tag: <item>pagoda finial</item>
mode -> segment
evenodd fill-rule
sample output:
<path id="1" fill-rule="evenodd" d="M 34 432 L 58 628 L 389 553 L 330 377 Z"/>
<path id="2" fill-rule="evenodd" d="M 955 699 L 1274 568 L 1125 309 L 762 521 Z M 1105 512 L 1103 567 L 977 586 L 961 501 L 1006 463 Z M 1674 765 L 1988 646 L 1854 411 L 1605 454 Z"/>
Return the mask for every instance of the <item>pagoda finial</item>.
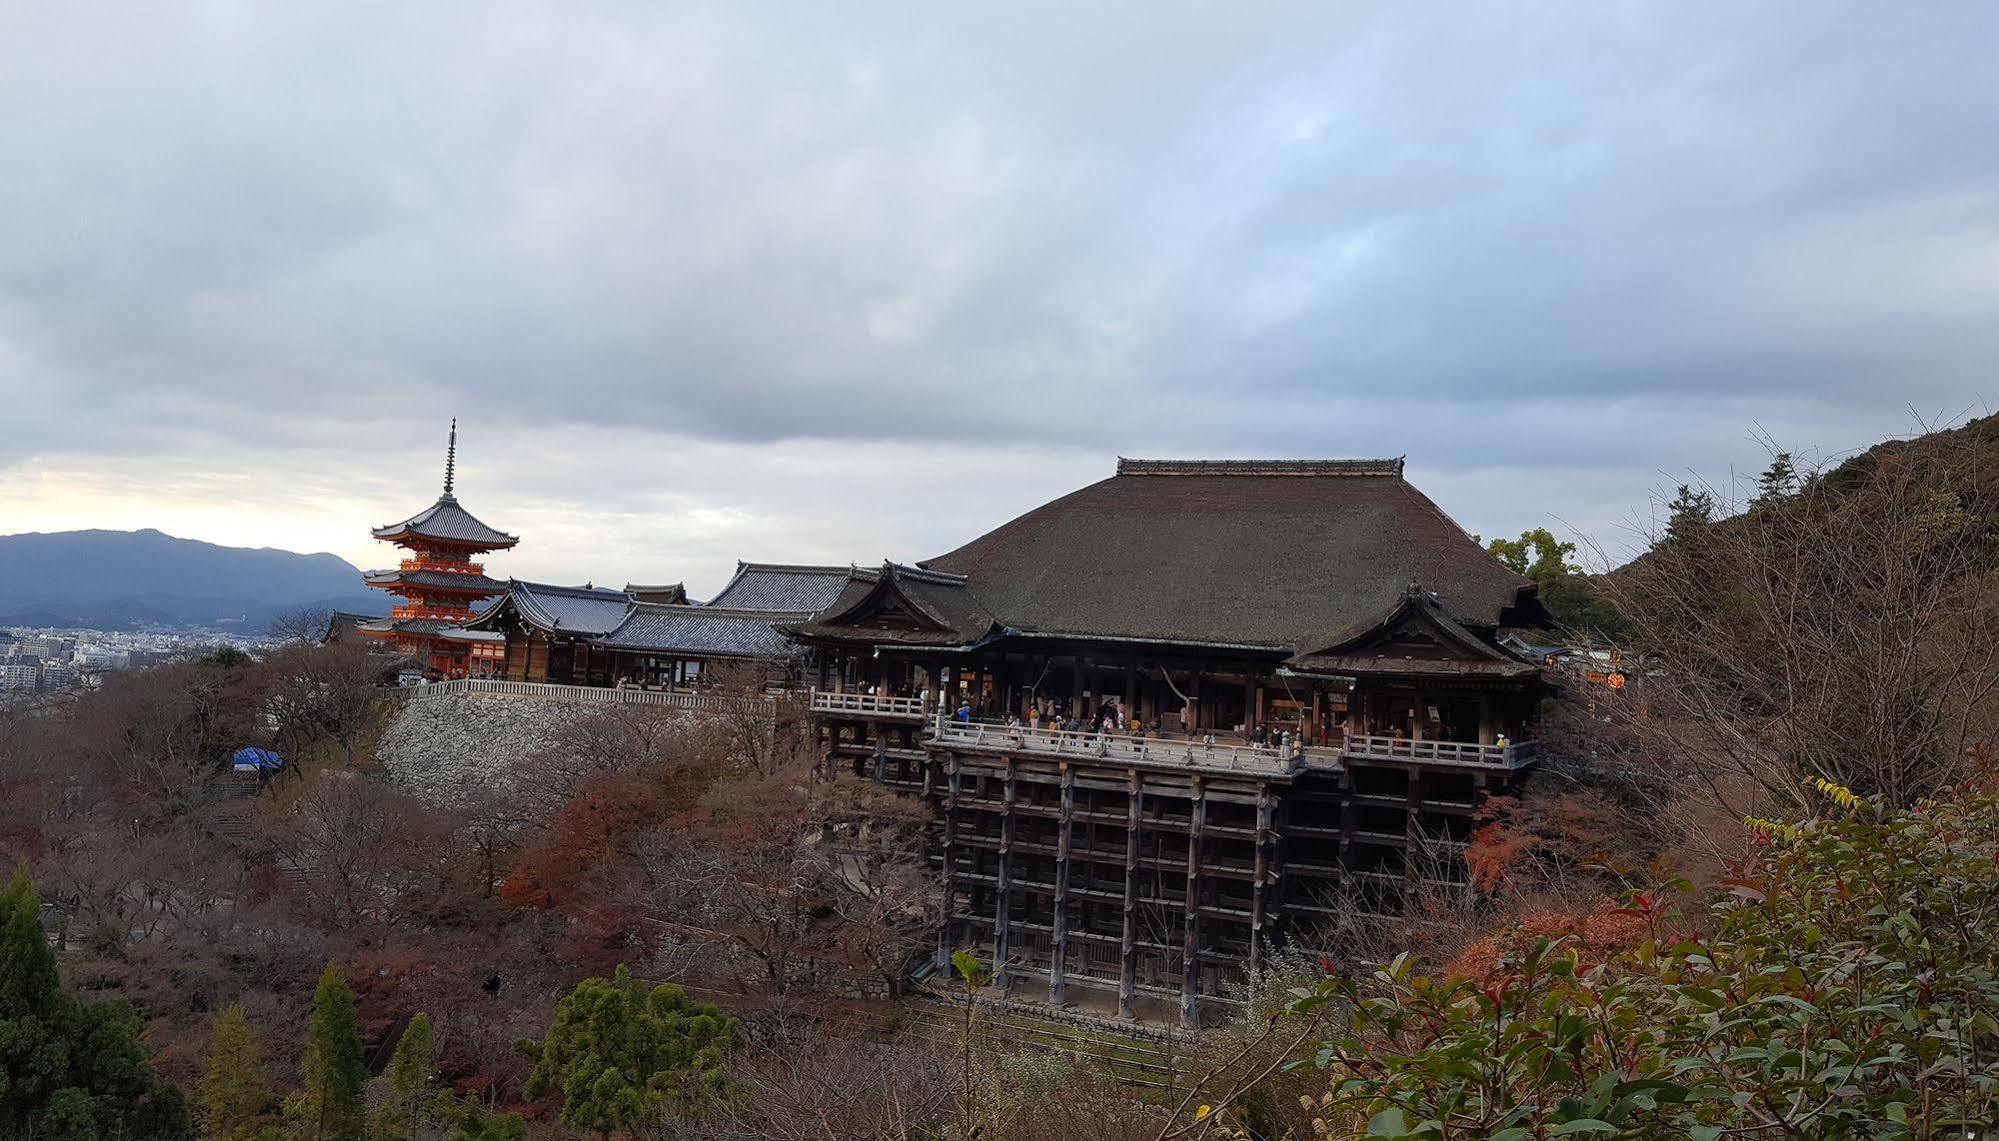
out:
<path id="1" fill-rule="evenodd" d="M 447 452 L 447 459 L 444 483 L 444 493 L 447 497 L 452 495 L 454 479 L 456 422 L 454 417 L 451 422 Z"/>

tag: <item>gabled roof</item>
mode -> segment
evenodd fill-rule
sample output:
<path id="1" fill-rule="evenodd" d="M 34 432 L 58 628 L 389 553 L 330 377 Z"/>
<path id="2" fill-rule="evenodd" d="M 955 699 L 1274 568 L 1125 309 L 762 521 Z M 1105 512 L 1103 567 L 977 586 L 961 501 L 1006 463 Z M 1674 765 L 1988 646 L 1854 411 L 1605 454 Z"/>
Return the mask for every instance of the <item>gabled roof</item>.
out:
<path id="1" fill-rule="evenodd" d="M 412 537 L 419 537 L 461 544 L 482 549 L 503 549 L 517 545 L 518 538 L 488 526 L 464 509 L 448 491 L 429 508 L 401 522 L 374 528 L 371 533 L 378 539 L 396 541 Z"/>
<path id="2" fill-rule="evenodd" d="M 767 611 L 749 611 L 679 605 L 636 603 L 618 626 L 591 644 L 622 651 L 701 657 L 736 657 L 780 659 L 790 656 L 793 645 L 772 624 L 779 616 Z"/>
<path id="3" fill-rule="evenodd" d="M 482 617 L 482 621 L 505 612 L 516 614 L 526 623 L 544 631 L 589 638 L 602 635 L 619 625 L 635 603 L 625 592 L 584 586 L 574 587 L 510 580 L 506 594 Z"/>
<path id="4" fill-rule="evenodd" d="M 808 637 L 889 644 L 960 646 L 976 642 L 997 631 L 994 617 L 968 589 L 965 577 L 886 561 L 878 571 L 854 570 L 837 600 L 810 619 L 782 627 L 787 631 Z"/>
<path id="5" fill-rule="evenodd" d="M 481 573 L 455 573 L 430 570 L 408 571 L 390 569 L 364 572 L 364 580 L 367 586 L 388 589 L 403 585 L 461 592 L 488 596 L 501 593 L 509 589 L 506 582 L 493 579 Z"/>
<path id="6" fill-rule="evenodd" d="M 734 577 L 707 605 L 731 609 L 813 613 L 832 605 L 853 576 L 858 572 L 852 566 L 833 566 L 747 563 L 739 561 Z"/>
<path id="7" fill-rule="evenodd" d="M 329 615 L 328 629 L 321 639 L 322 643 L 336 643 L 353 636 L 359 627 L 367 623 L 386 620 L 380 615 L 363 615 L 349 612 L 335 611 Z"/>
<path id="8" fill-rule="evenodd" d="M 1412 582 L 1391 604 L 1371 617 L 1358 619 L 1345 628 L 1301 643 L 1287 665 L 1303 671 L 1357 676 L 1376 675 L 1452 675 L 1518 677 L 1538 673 L 1537 664 L 1522 659 L 1504 647 L 1480 638 L 1451 617 L 1439 596 Z"/>
<path id="9" fill-rule="evenodd" d="M 1401 460 L 1268 461 L 1128 460 L 1119 461 L 1118 474 L 1050 502 L 922 566 L 967 577 L 967 591 L 995 620 L 1013 632 L 1265 648 L 1290 654 L 1300 641 L 1380 616 L 1388 593 L 1416 580 L 1435 590 L 1452 620 L 1481 630 L 1539 617 L 1533 584 L 1500 563 L 1404 478 Z"/>
<path id="10" fill-rule="evenodd" d="M 638 602 L 683 605 L 689 604 L 688 596 L 683 583 L 676 583 L 660 585 L 640 585 L 628 583 L 624 586 L 624 592 Z"/>

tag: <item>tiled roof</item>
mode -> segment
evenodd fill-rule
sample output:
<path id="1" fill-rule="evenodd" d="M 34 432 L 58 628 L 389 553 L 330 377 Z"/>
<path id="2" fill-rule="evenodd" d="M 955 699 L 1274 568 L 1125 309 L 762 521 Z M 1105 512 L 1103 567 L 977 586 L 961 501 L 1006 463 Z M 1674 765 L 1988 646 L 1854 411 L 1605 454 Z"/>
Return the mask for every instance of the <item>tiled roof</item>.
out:
<path id="1" fill-rule="evenodd" d="M 1507 647 L 1484 640 L 1451 617 L 1437 595 L 1412 582 L 1394 600 L 1371 615 L 1360 617 L 1343 629 L 1303 642 L 1287 664 L 1300 670 L 1355 676 L 1386 676 L 1477 675 L 1507 677 L 1531 676 L 1539 671 L 1536 665 L 1519 657 Z"/>
<path id="2" fill-rule="evenodd" d="M 1502 565 L 1401 475 L 1401 461 L 1124 461 L 1117 475 L 1043 505 L 922 566 L 968 577 L 967 593 L 1006 628 L 1025 633 L 1295 649 L 1300 642 L 1379 615 L 1407 583 L 1419 582 L 1439 596 L 1446 614 L 1466 626 L 1486 630 L 1540 613 L 1531 582 Z"/>
<path id="3" fill-rule="evenodd" d="M 760 564 L 739 562 L 735 576 L 707 605 L 720 608 L 788 612 L 816 612 L 829 606 L 840 596 L 856 569 L 850 566 L 823 566 L 780 564 Z"/>
<path id="4" fill-rule="evenodd" d="M 835 603 L 805 621 L 786 626 L 804 636 L 908 645 L 964 645 L 980 640 L 995 630 L 994 617 L 967 586 L 965 577 L 886 561 L 878 571 L 854 573 Z"/>
<path id="5" fill-rule="evenodd" d="M 353 635 L 359 628 L 366 624 L 385 620 L 382 616 L 357 614 L 348 612 L 335 611 L 329 617 L 328 629 L 322 638 L 322 642 L 338 642 Z"/>
<path id="6" fill-rule="evenodd" d="M 432 506 L 402 522 L 372 529 L 375 537 L 390 540 L 412 535 L 461 543 L 492 549 L 513 547 L 518 541 L 517 537 L 491 528 L 466 511 L 451 494 L 446 493 Z"/>
<path id="7" fill-rule="evenodd" d="M 643 585 L 627 583 L 624 587 L 624 592 L 640 602 L 675 604 L 688 604 L 689 600 L 683 583 L 676 583 L 660 585 Z"/>
<path id="8" fill-rule="evenodd" d="M 483 574 L 463 574 L 430 570 L 404 571 L 391 569 L 365 572 L 364 578 L 367 585 L 380 588 L 388 588 L 398 585 L 438 588 L 485 595 L 501 594 L 508 589 L 508 582 L 493 579 Z"/>
<path id="9" fill-rule="evenodd" d="M 435 634 L 446 629 L 456 629 L 459 625 L 457 621 L 441 619 L 397 619 L 383 618 L 360 623 L 355 627 L 359 632 L 376 634 L 399 633 L 424 635 Z"/>
<path id="10" fill-rule="evenodd" d="M 523 619 L 543 629 L 581 636 L 601 635 L 616 627 L 634 604 L 625 592 L 591 587 L 568 587 L 513 580 L 503 604 L 512 604 Z"/>
<path id="11" fill-rule="evenodd" d="M 792 650 L 790 641 L 775 629 L 772 622 L 805 617 L 799 614 L 782 615 L 767 611 L 749 611 L 664 604 L 636 604 L 619 626 L 592 643 L 596 645 L 632 652 L 710 656 L 785 658 Z"/>

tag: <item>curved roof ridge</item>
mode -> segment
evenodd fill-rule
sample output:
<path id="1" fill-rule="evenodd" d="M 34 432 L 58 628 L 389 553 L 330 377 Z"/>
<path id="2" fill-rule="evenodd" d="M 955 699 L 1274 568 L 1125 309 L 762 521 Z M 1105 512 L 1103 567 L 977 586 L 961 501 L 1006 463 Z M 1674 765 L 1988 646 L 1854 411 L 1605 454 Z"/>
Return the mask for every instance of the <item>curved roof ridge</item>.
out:
<path id="1" fill-rule="evenodd" d="M 375 538 L 391 540 L 404 535 L 415 535 L 439 540 L 493 548 L 507 548 L 519 543 L 518 537 L 498 530 L 478 519 L 462 506 L 451 492 L 447 492 L 428 508 L 402 521 L 372 528 L 371 532 Z"/>
<path id="2" fill-rule="evenodd" d="M 1404 470 L 1404 456 L 1387 459 L 1142 459 L 1119 457 L 1115 474 L 1121 476 L 1169 476 L 1192 475 L 1255 476 L 1381 476 L 1402 477 Z"/>

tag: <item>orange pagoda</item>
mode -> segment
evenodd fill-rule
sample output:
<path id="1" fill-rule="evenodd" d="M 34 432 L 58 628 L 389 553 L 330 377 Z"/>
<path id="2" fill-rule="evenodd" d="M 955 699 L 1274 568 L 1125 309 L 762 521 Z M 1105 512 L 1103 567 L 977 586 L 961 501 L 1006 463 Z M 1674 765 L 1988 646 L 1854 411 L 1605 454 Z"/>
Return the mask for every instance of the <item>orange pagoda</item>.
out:
<path id="1" fill-rule="evenodd" d="M 475 603 L 506 593 L 509 584 L 489 577 L 474 556 L 515 547 L 519 538 L 487 526 L 462 507 L 453 494 L 456 422 L 451 422 L 442 495 L 431 507 L 401 522 L 371 529 L 374 537 L 410 551 L 395 569 L 366 572 L 365 584 L 403 598 L 387 618 L 361 623 L 355 630 L 366 636 L 387 640 L 400 650 L 423 659 L 427 673 L 435 677 L 497 676 L 503 671 L 505 646 L 503 634 L 461 628 L 477 615 Z"/>

